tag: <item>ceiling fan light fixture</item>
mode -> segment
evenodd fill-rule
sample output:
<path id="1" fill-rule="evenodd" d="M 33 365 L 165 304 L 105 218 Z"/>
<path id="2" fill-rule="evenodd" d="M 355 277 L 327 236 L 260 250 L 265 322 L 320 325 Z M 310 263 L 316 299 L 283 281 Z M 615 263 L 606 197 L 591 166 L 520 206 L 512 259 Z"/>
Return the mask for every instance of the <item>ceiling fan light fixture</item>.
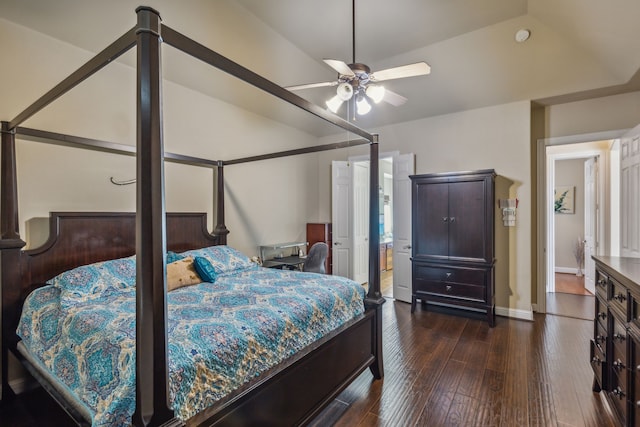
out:
<path id="1" fill-rule="evenodd" d="M 385 89 L 384 86 L 376 85 L 369 85 L 366 89 L 366 95 L 373 100 L 376 104 L 382 101 L 384 97 L 385 93 Z"/>
<path id="2" fill-rule="evenodd" d="M 330 100 L 326 101 L 327 108 L 333 113 L 336 114 L 343 102 L 343 101 L 338 95 L 333 96 Z"/>
<path id="3" fill-rule="evenodd" d="M 354 92 L 353 88 L 350 83 L 343 82 L 337 86 L 336 93 L 338 97 L 339 97 L 341 101 L 347 101 L 353 97 Z"/>
<path id="4" fill-rule="evenodd" d="M 356 107 L 358 115 L 364 115 L 368 113 L 371 109 L 371 105 L 369 104 L 364 96 L 362 96 L 357 99 L 356 103 Z"/>

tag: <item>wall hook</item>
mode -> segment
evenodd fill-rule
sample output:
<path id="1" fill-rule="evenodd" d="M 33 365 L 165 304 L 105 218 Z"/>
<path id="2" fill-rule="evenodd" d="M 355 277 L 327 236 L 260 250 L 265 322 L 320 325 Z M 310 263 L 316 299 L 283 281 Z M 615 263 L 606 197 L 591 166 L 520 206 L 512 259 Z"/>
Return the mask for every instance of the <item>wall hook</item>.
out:
<path id="1" fill-rule="evenodd" d="M 136 179 L 124 180 L 117 180 L 113 177 L 110 177 L 110 181 L 112 184 L 122 186 L 132 184 L 136 182 Z"/>

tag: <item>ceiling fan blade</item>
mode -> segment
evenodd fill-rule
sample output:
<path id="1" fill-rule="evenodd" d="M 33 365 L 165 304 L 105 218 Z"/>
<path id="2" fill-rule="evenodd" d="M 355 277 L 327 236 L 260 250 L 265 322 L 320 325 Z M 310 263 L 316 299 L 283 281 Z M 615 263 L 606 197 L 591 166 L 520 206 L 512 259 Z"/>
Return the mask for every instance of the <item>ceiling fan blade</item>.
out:
<path id="1" fill-rule="evenodd" d="M 412 64 L 376 71 L 371 75 L 371 79 L 375 81 L 381 81 L 423 75 L 429 74 L 431 70 L 430 66 L 424 62 L 420 62 Z"/>
<path id="2" fill-rule="evenodd" d="M 398 94 L 385 88 L 385 92 L 384 96 L 382 100 L 394 106 L 399 106 L 404 104 L 407 100 L 408 99 L 403 96 Z"/>
<path id="3" fill-rule="evenodd" d="M 291 91 L 314 88 L 321 87 L 326 87 L 335 86 L 339 83 L 336 81 L 333 81 L 329 82 L 323 82 L 307 84 L 297 85 L 293 86 L 289 86 L 283 87 L 286 89 L 290 91 Z"/>
<path id="4" fill-rule="evenodd" d="M 329 59 L 322 60 L 341 75 L 354 77 L 355 73 L 351 69 L 345 62 L 337 60 Z"/>

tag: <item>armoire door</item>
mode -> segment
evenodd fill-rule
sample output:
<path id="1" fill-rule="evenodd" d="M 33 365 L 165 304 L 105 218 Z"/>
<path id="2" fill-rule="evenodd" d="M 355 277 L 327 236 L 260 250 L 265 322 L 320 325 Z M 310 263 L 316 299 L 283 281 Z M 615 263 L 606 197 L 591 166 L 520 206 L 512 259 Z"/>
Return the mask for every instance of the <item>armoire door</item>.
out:
<path id="1" fill-rule="evenodd" d="M 450 258 L 456 258 L 472 260 L 485 260 L 485 227 L 486 215 L 485 180 L 474 180 L 470 181 L 463 181 L 449 184 L 449 211 L 448 215 L 449 231 L 448 254 Z"/>
<path id="2" fill-rule="evenodd" d="M 414 222 L 413 227 L 414 257 L 420 257 L 425 256 L 431 258 L 436 257 L 447 258 L 449 253 L 449 220 L 448 191 L 449 184 L 445 182 L 443 183 L 419 183 L 415 188 L 416 193 L 413 198 L 414 202 Z"/>

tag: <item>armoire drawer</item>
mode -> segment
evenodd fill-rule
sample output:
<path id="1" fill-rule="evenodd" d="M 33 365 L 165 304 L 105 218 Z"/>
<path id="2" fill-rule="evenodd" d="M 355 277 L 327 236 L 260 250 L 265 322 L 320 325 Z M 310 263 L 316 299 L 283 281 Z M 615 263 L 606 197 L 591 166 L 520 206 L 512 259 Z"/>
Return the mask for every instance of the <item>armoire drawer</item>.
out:
<path id="1" fill-rule="evenodd" d="M 442 282 L 481 286 L 485 286 L 486 282 L 486 270 L 478 269 L 461 268 L 451 267 L 427 266 L 417 264 L 414 269 L 414 278 L 422 281 L 431 282 Z"/>
<path id="2" fill-rule="evenodd" d="M 486 301 L 486 287 L 484 286 L 471 285 L 458 283 L 452 283 L 414 279 L 415 289 L 416 294 L 426 293 L 432 295 L 471 300 L 482 302 Z"/>

